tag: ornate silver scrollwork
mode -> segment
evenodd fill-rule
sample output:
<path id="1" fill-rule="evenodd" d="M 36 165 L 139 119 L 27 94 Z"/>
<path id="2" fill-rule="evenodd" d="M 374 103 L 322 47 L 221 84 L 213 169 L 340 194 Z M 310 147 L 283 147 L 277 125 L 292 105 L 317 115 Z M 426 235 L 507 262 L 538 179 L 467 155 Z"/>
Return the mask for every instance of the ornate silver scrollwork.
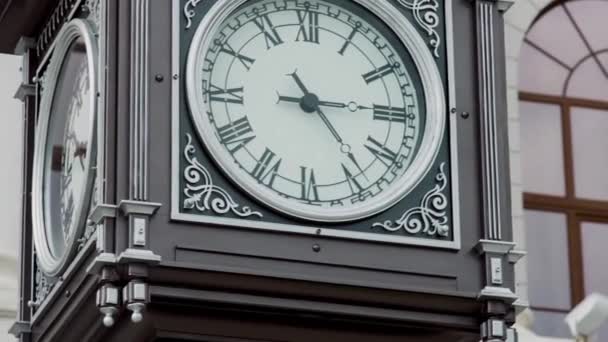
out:
<path id="1" fill-rule="evenodd" d="M 89 13 L 88 18 L 88 20 L 92 23 L 95 28 L 96 31 L 99 31 L 100 22 L 101 20 L 100 1 L 98 0 L 86 0 L 84 4 L 83 5 L 83 9 L 87 11 Z"/>
<path id="2" fill-rule="evenodd" d="M 54 285 L 49 280 L 43 273 L 39 268 L 37 268 L 35 278 L 35 301 L 32 306 L 36 307 L 42 304 L 48 296 Z"/>
<path id="3" fill-rule="evenodd" d="M 450 229 L 447 214 L 448 202 L 447 198 L 443 192 L 447 186 L 448 180 L 444 171 L 445 163 L 442 163 L 439 168 L 439 173 L 435 178 L 438 183 L 433 189 L 425 194 L 419 207 L 413 208 L 404 213 L 402 217 L 396 221 L 387 221 L 383 223 L 377 223 L 372 226 L 375 228 L 381 228 L 391 232 L 395 232 L 403 229 L 408 233 L 413 235 L 423 233 L 429 236 L 433 236 L 448 237 Z"/>
<path id="4" fill-rule="evenodd" d="M 82 237 L 77 240 L 78 244 L 78 251 L 82 250 L 90 240 L 96 236 L 97 225 L 87 220 L 85 229 Z M 94 185 L 92 193 L 87 217 L 90 217 L 92 212 L 96 207 L 98 203 L 98 187 L 97 176 L 93 183 Z"/>
<path id="5" fill-rule="evenodd" d="M 439 5 L 437 0 L 398 0 L 399 3 L 406 8 L 412 10 L 417 23 L 420 26 L 425 30 L 430 38 L 429 44 L 433 47 L 433 53 L 436 58 L 439 58 L 439 48 L 441 44 L 441 39 L 436 29 L 440 22 L 438 11 Z"/>
<path id="6" fill-rule="evenodd" d="M 187 183 L 183 191 L 186 197 L 184 204 L 184 209 L 195 209 L 201 212 L 212 211 L 220 216 L 231 212 L 240 217 L 256 216 L 262 219 L 263 215 L 260 212 L 252 211 L 251 208 L 246 206 L 239 208 L 239 206 L 225 190 L 213 184 L 211 176 L 207 169 L 200 163 L 194 155 L 196 150 L 192 143 L 192 138 L 190 134 L 187 134 L 187 144 L 184 150 L 184 156 L 189 165 L 184 171 L 184 177 Z"/>
<path id="7" fill-rule="evenodd" d="M 196 14 L 195 9 L 202 0 L 188 0 L 184 6 L 184 15 L 187 21 L 185 28 L 188 29 L 192 26 L 192 19 Z"/>

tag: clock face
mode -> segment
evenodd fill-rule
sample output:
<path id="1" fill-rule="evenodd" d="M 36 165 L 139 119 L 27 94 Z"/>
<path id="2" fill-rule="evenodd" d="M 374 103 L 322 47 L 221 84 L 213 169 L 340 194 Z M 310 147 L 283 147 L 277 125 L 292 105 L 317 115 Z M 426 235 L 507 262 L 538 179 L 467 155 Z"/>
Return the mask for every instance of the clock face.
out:
<path id="1" fill-rule="evenodd" d="M 408 193 L 422 176 L 432 158 L 420 158 L 428 123 L 425 90 L 417 64 L 403 42 L 389 26 L 363 6 L 353 1 L 334 0 L 284 1 L 245 1 L 201 38 L 203 48 L 190 52 L 188 89 L 193 118 L 209 152 L 231 180 L 264 203 L 286 214 L 315 221 L 348 221 L 372 215 L 386 209 Z M 436 145 L 425 150 L 436 151 Z"/>
<path id="2" fill-rule="evenodd" d="M 85 46 L 81 39 L 77 39 L 71 45 L 64 60 L 55 88 L 50 115 L 45 155 L 44 180 L 44 213 L 47 241 L 51 254 L 59 259 L 65 252 L 76 228 L 82 224 L 80 217 L 87 198 L 82 194 L 90 187 L 89 166 L 91 134 L 91 125 L 93 118 L 91 107 L 89 68 Z"/>

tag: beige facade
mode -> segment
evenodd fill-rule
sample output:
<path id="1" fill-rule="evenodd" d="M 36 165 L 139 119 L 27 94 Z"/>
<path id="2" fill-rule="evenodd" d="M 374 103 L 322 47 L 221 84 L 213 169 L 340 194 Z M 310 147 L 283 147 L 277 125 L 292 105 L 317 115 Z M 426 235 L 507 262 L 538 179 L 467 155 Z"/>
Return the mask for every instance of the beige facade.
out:
<path id="1" fill-rule="evenodd" d="M 2 147 L 0 151 L 0 217 L 3 217 L 3 224 L 0 236 L 0 341 L 15 341 L 12 337 L 8 336 L 7 331 L 15 320 L 18 300 L 18 276 L 19 234 L 21 206 L 20 194 L 21 190 L 22 120 L 21 103 L 12 97 L 20 82 L 21 77 L 20 70 L 20 58 L 7 55 L 0 55 L 0 113 L 1 117 L 0 132 L 0 143 Z"/>

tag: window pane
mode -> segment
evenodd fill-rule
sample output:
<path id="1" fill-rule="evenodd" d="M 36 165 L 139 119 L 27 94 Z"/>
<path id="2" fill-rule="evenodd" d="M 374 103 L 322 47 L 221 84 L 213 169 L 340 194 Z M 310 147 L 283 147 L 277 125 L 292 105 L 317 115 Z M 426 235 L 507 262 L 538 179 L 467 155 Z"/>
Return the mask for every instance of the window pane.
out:
<path id="1" fill-rule="evenodd" d="M 587 295 L 596 292 L 608 295 L 608 269 L 606 266 L 606 261 L 608 258 L 607 245 L 608 247 L 608 224 L 585 222 L 581 224 L 582 234 L 582 244 L 583 254 L 584 272 L 585 290 Z"/>
<path id="2" fill-rule="evenodd" d="M 569 254 L 567 235 L 567 219 L 565 214 L 540 211 L 526 210 L 525 215 L 528 272 L 529 298 L 531 306 L 544 308 L 570 310 L 571 306 Z"/>
<path id="3" fill-rule="evenodd" d="M 606 35 L 606 13 L 608 13 L 608 2 L 604 1 L 590 0 L 584 1 L 571 1 L 567 2 L 567 6 L 576 20 L 582 32 L 594 51 L 598 51 L 602 49 L 608 48 L 608 35 Z"/>
<path id="4" fill-rule="evenodd" d="M 549 58 L 528 44 L 525 43 L 522 45 L 519 68 L 519 91 L 538 93 L 550 95 L 562 96 L 564 88 L 569 71 L 559 64 Z"/>
<path id="5" fill-rule="evenodd" d="M 608 101 L 608 80 L 601 70 L 597 60 L 593 58 L 589 58 L 575 70 L 568 84 L 567 91 L 567 96 L 578 98 L 586 98 L 601 101 Z"/>
<path id="6" fill-rule="evenodd" d="M 589 199 L 602 200 L 608 200 L 608 161 L 608 124 L 608 111 L 573 107 L 571 113 L 573 144 L 573 152 L 575 183 L 575 188 L 577 197 Z"/>
<path id="7" fill-rule="evenodd" d="M 533 326 L 533 331 L 538 335 L 552 337 L 571 338 L 570 330 L 564 320 L 567 314 L 565 313 L 546 312 L 546 311 L 533 310 L 533 317 L 534 321 Z"/>
<path id="8" fill-rule="evenodd" d="M 524 191 L 529 192 L 560 196 L 565 196 L 563 145 L 561 115 L 561 107 L 556 105 L 521 101 L 520 106 L 522 141 L 522 163 L 524 186 Z"/>
<path id="9" fill-rule="evenodd" d="M 571 67 L 575 65 L 578 61 L 588 54 L 588 50 L 577 31 L 564 10 L 561 6 L 556 6 L 544 15 L 530 30 L 527 35 L 527 38 L 553 56 Z"/>

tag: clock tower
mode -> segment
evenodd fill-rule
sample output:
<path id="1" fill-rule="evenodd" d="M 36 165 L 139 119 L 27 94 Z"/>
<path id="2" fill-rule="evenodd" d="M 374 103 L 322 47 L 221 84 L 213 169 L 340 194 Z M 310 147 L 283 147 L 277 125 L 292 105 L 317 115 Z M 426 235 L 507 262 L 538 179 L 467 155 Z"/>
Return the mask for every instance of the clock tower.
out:
<path id="1" fill-rule="evenodd" d="M 24 81 L 17 94 L 24 103 L 26 134 L 24 206 L 21 313 L 11 332 L 24 341 L 422 341 L 517 341 L 516 332 L 511 327 L 519 305 L 514 290 L 513 265 L 521 255 L 512 241 L 507 148 L 502 21 L 508 2 L 489 0 L 462 1 L 448 0 L 63 0 L 25 1 L 24 9 L 9 5 L 5 10 L 21 18 L 32 12 L 36 25 L 22 24 L 0 42 L 24 55 Z"/>

